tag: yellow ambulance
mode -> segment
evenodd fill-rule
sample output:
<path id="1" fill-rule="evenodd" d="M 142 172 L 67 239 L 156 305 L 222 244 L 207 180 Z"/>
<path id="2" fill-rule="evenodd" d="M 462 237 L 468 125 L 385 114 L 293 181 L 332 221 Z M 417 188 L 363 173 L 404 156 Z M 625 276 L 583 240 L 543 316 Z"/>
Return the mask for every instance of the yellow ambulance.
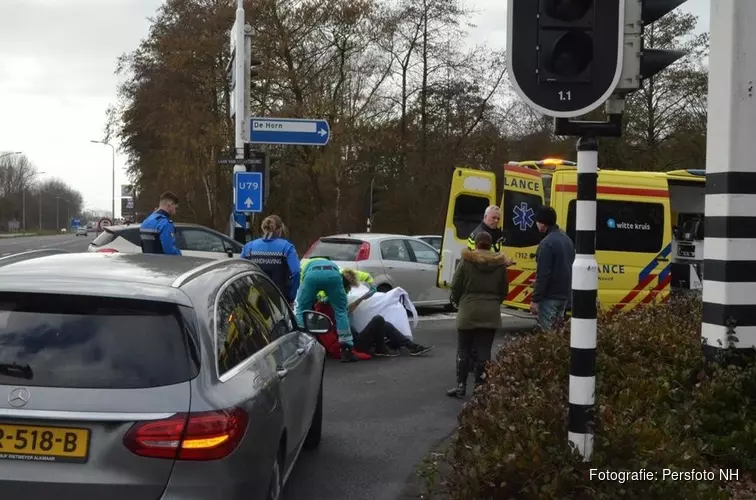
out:
<path id="1" fill-rule="evenodd" d="M 677 256 L 673 234 L 677 234 L 676 228 L 693 219 L 702 221 L 704 212 L 705 172 L 701 170 L 677 170 L 666 173 L 599 169 L 597 189 L 596 257 L 599 269 L 599 302 L 602 308 L 629 310 L 639 305 L 665 301 L 669 297 L 673 265 Z M 517 262 L 509 271 L 509 294 L 503 304 L 514 308 L 527 309 L 531 301 L 536 268 L 535 253 L 541 238 L 535 223 L 535 211 L 542 204 L 553 206 L 557 214 L 557 223 L 574 241 L 577 180 L 576 163 L 565 160 L 548 159 L 537 161 L 511 162 L 493 172 L 464 168 L 455 168 L 450 190 L 438 275 L 438 287 L 448 288 L 469 235 L 480 222 L 487 206 L 498 204 L 502 211 L 502 228 L 507 236 L 503 250 Z M 691 261 L 684 264 L 700 273 L 703 257 L 701 251 L 696 262 Z"/>

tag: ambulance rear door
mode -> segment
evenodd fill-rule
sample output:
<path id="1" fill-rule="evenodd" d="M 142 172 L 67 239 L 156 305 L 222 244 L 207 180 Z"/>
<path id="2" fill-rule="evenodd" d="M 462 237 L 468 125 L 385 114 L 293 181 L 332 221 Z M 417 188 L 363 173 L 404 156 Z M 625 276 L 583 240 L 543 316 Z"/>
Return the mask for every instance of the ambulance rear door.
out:
<path id="1" fill-rule="evenodd" d="M 437 286 L 444 288 L 450 288 L 454 271 L 461 257 L 462 250 L 467 247 L 467 241 L 469 236 L 482 220 L 485 211 L 488 206 L 496 204 L 496 177 L 494 173 L 485 171 L 463 168 L 455 168 L 452 178 L 440 258 L 437 277 Z"/>
<path id="2" fill-rule="evenodd" d="M 536 268 L 535 252 L 543 236 L 538 230 L 535 221 L 535 213 L 544 202 L 544 189 L 542 176 L 539 170 L 518 165 L 510 164 L 504 166 L 504 182 L 502 208 L 503 229 L 507 235 L 503 251 L 517 263 L 508 269 L 509 293 L 504 303 L 508 306 L 523 309 L 528 308 L 531 301 Z"/>

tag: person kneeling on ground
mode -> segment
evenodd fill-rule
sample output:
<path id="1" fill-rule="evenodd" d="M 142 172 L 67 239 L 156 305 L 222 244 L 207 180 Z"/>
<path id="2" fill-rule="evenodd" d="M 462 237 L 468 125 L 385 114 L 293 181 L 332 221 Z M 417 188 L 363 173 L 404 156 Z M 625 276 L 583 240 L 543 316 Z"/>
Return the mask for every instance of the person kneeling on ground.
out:
<path id="1" fill-rule="evenodd" d="M 476 358 L 474 365 L 475 381 L 476 387 L 481 385 L 485 379 L 486 363 L 490 360 L 492 346 L 496 330 L 501 328 L 501 305 L 508 293 L 507 266 L 514 264 L 503 254 L 490 252 L 492 242 L 491 235 L 486 232 L 479 232 L 475 237 L 475 251 L 463 250 L 462 259 L 455 271 L 452 282 L 452 296 L 459 305 L 457 316 L 457 353 L 456 366 L 457 386 L 447 391 L 449 397 L 465 397 L 469 370 L 470 352 L 475 347 Z"/>
<path id="2" fill-rule="evenodd" d="M 355 348 L 362 352 L 372 352 L 376 356 L 389 356 L 394 357 L 399 355 L 398 351 L 402 348 L 407 349 L 412 357 L 424 354 L 432 350 L 435 346 L 425 346 L 416 343 L 405 336 L 392 324 L 379 315 L 375 315 L 370 320 L 365 328 L 359 332 L 353 332 L 354 344 Z M 361 281 L 355 272 L 345 269 L 342 273 L 344 288 L 349 297 L 350 289 L 359 285 Z M 350 316 L 356 308 L 375 294 L 374 289 L 353 301 L 347 306 Z"/>

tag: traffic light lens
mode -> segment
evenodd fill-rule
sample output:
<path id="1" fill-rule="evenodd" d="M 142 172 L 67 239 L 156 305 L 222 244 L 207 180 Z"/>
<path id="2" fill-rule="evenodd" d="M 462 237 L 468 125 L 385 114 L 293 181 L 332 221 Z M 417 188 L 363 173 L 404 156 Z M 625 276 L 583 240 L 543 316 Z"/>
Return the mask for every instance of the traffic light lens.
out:
<path id="1" fill-rule="evenodd" d="M 545 0 L 545 13 L 550 17 L 565 22 L 574 22 L 583 18 L 593 6 L 593 0 Z"/>
<path id="2" fill-rule="evenodd" d="M 579 75 L 585 71 L 593 60 L 593 40 L 587 33 L 580 31 L 572 31 L 560 37 L 555 44 L 552 52 L 552 56 L 547 66 L 550 72 L 556 75 L 564 77 L 573 77 Z"/>

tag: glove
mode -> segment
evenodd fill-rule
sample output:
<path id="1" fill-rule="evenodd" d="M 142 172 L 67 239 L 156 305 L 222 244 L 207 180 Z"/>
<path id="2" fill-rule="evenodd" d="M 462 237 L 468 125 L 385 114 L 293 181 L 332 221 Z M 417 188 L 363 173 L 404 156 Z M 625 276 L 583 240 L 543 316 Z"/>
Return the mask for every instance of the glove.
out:
<path id="1" fill-rule="evenodd" d="M 373 284 L 371 284 L 369 291 L 371 294 L 376 292 L 377 290 L 376 286 Z"/>

